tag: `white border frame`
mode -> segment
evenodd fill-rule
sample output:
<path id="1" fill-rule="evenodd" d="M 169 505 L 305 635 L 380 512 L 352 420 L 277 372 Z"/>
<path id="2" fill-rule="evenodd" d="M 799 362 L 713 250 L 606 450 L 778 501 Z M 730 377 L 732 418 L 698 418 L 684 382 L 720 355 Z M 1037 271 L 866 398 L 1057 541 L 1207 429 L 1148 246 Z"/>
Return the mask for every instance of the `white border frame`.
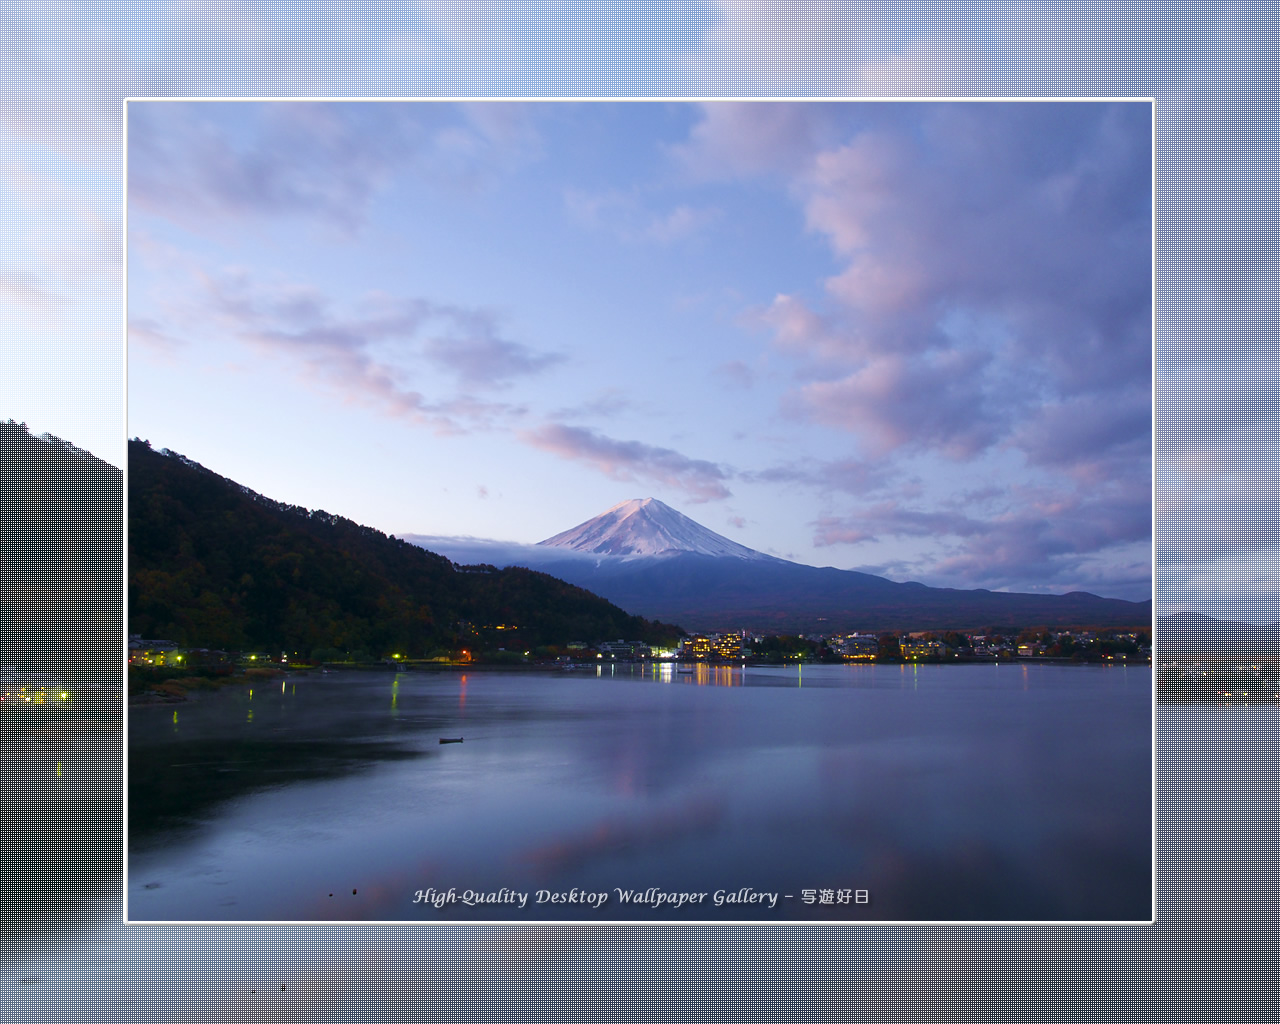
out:
<path id="1" fill-rule="evenodd" d="M 1158 876 L 1158 784 L 1157 761 L 1158 729 L 1158 625 L 1156 565 L 1157 293 L 1157 236 L 1158 198 L 1156 101 L 1154 97 L 807 97 L 796 98 L 674 97 L 350 97 L 141 97 L 123 99 L 122 136 L 122 238 L 123 298 L 122 307 L 124 460 L 122 487 L 123 529 L 122 702 L 123 710 L 122 893 L 125 925 L 214 925 L 218 926 L 271 925 L 442 927 L 678 926 L 772 927 L 923 926 L 1112 926 L 1155 925 L 1157 918 Z M 128 612 L 128 267 L 129 245 L 128 199 L 129 103 L 396 103 L 400 104 L 521 103 L 595 104 L 611 103 L 664 104 L 719 103 L 939 104 L 956 103 L 1147 103 L 1150 107 L 1151 135 L 1151 583 L 1151 777 L 1151 918 L 1145 921 L 925 920 L 811 920 L 798 918 L 752 921 L 696 920 L 560 920 L 556 919 L 412 921 L 210 920 L 131 920 L 129 916 L 128 784 L 129 752 L 128 656 L 129 619 Z"/>

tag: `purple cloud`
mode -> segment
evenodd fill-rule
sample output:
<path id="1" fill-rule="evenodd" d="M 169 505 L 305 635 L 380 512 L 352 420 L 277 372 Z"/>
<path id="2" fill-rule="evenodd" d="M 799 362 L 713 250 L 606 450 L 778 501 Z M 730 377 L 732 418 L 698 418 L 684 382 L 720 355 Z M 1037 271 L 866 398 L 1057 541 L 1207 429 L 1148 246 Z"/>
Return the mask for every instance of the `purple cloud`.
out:
<path id="1" fill-rule="evenodd" d="M 481 388 L 503 387 L 520 377 L 535 374 L 565 359 L 561 354 L 539 352 L 500 336 L 496 316 L 490 311 L 437 304 L 421 298 L 402 298 L 376 292 L 364 295 L 355 312 L 340 314 L 331 310 L 329 301 L 314 288 L 283 283 L 252 284 L 243 273 L 204 279 L 211 306 L 245 336 L 271 348 L 289 351 L 313 362 L 335 361 L 345 370 L 351 368 L 353 356 L 371 359 L 378 344 L 395 342 L 445 372 L 453 374 L 465 385 Z"/>
<path id="2" fill-rule="evenodd" d="M 549 424 L 537 429 L 522 432 L 519 436 L 525 443 L 563 458 L 586 463 L 613 479 L 623 481 L 649 481 L 682 491 L 691 501 L 701 502 L 730 497 L 731 493 L 726 485 L 730 472 L 715 463 L 690 458 L 674 450 L 648 445 L 641 442 L 616 440 L 587 429 L 556 424 Z"/>
<path id="3" fill-rule="evenodd" d="M 797 459 L 784 465 L 777 465 L 756 471 L 739 471 L 738 476 L 745 481 L 775 484 L 799 484 L 812 487 L 820 491 L 846 492 L 862 496 L 874 493 L 885 487 L 893 477 L 893 471 L 887 464 L 848 458 L 822 461 L 810 459 Z M 900 493 L 910 490 L 912 485 L 898 482 L 897 488 Z"/>
<path id="4" fill-rule="evenodd" d="M 849 108 L 842 141 L 822 143 L 801 128 L 820 115 L 765 111 L 746 105 L 730 111 L 713 110 L 693 132 L 694 142 L 731 124 L 744 133 L 757 116 L 765 135 L 781 131 L 793 152 L 767 167 L 786 167 L 809 228 L 826 239 L 838 264 L 820 300 L 784 293 L 749 318 L 772 332 L 776 349 L 796 359 L 804 383 L 790 394 L 790 411 L 857 435 L 869 454 L 883 456 L 902 450 L 929 450 L 965 460 L 998 443 L 1029 446 L 1032 460 L 1045 459 L 1044 429 L 1036 426 L 1040 406 L 1149 402 L 1151 305 L 1150 112 L 1144 104 L 959 104 L 922 104 L 911 118 L 890 120 L 874 110 Z M 1095 430 L 1088 441 L 1093 451 L 1130 440 L 1136 418 L 1112 417 L 1115 433 Z M 761 172 L 761 161 L 741 158 L 738 165 Z"/>
<path id="5" fill-rule="evenodd" d="M 721 217 L 719 209 L 696 207 L 681 203 L 667 209 L 653 209 L 641 193 L 618 190 L 591 192 L 578 189 L 566 189 L 563 198 L 566 209 L 573 218 L 588 228 L 608 230 L 624 242 L 670 243 L 693 236 Z"/>
<path id="6" fill-rule="evenodd" d="M 129 197 L 131 205 L 186 221 L 213 217 L 304 214 L 318 215 L 347 230 L 355 226 L 390 168 L 404 163 L 414 148 L 412 120 L 404 116 L 405 107 L 374 105 L 294 103 L 261 105 L 250 119 L 245 104 L 233 104 L 238 123 L 233 127 L 222 104 L 138 103 L 129 107 Z"/>
<path id="7" fill-rule="evenodd" d="M 1079 492 L 1041 488 L 1013 487 L 1004 496 L 1003 509 L 985 517 L 973 514 L 971 501 L 959 499 L 944 507 L 932 509 L 910 506 L 897 499 L 884 500 L 849 514 L 823 517 L 814 522 L 814 547 L 869 543 L 886 538 L 920 538 L 943 543 L 945 554 L 920 564 L 901 562 L 895 572 L 951 586 L 1006 588 L 1034 578 L 1038 586 L 1074 589 L 1085 588 L 1084 580 L 1111 580 L 1132 587 L 1150 586 L 1150 561 L 1143 550 L 1151 535 L 1150 492 L 1144 480 L 1119 480 L 1097 491 Z"/>
<path id="8" fill-rule="evenodd" d="M 441 369 L 456 374 L 463 384 L 481 388 L 504 386 L 517 378 L 538 373 L 565 360 L 563 354 L 539 352 L 519 343 L 501 338 L 495 314 L 484 310 L 464 310 L 457 307 L 433 305 L 427 315 L 444 329 L 438 333 L 433 331 L 425 340 L 423 353 Z"/>
<path id="9" fill-rule="evenodd" d="M 132 344 L 140 344 L 165 357 L 171 356 L 174 352 L 185 346 L 185 342 L 175 336 L 156 320 L 142 317 L 134 317 L 129 319 L 127 328 L 128 342 Z"/>
<path id="10" fill-rule="evenodd" d="M 976 520 L 965 514 L 952 511 L 940 512 L 928 512 L 904 507 L 898 499 L 890 499 L 862 509 L 855 515 L 842 517 L 834 516 L 821 517 L 815 522 L 814 546 L 820 547 L 842 544 L 854 544 L 877 540 L 884 536 L 910 537 L 963 536 L 988 535 L 995 527 L 995 522 Z"/>
<path id="11" fill-rule="evenodd" d="M 533 125 L 534 107 L 524 104 L 343 103 L 306 101 L 262 104 L 174 103 L 133 103 L 129 109 L 129 197 L 132 205 L 187 223 L 229 217 L 307 215 L 345 231 L 355 230 L 378 191 L 405 168 L 458 189 L 471 190 L 539 153 L 540 143 Z"/>
<path id="12" fill-rule="evenodd" d="M 717 375 L 719 379 L 732 385 L 734 390 L 748 390 L 756 384 L 756 372 L 742 360 L 733 360 L 720 364 L 717 368 Z"/>
<path id="13" fill-rule="evenodd" d="M 1030 464 L 1054 470 L 1069 470 L 1076 479 L 1095 484 L 1125 474 L 1138 473 L 1149 480 L 1150 473 L 1152 406 L 1147 393 L 1077 395 L 1027 410 L 1022 421 L 1011 434 L 1012 446 L 1023 452 Z"/>
<path id="14" fill-rule="evenodd" d="M 593 395 L 574 405 L 559 408 L 550 412 L 549 417 L 558 420 L 615 416 L 622 412 L 644 410 L 646 415 L 653 415 L 654 409 L 650 403 L 637 402 L 626 389 L 612 386 L 597 389 Z"/>
<path id="15" fill-rule="evenodd" d="M 464 393 L 433 401 L 412 385 L 425 368 L 454 375 L 463 384 L 482 389 L 499 388 L 560 361 L 562 356 L 537 352 L 499 336 L 493 313 L 435 304 L 422 298 L 405 298 L 370 292 L 347 310 L 337 310 L 316 288 L 284 282 L 253 282 L 244 273 L 230 273 L 215 277 L 201 276 L 205 294 L 184 317 L 213 320 L 229 333 L 267 353 L 285 357 L 299 367 L 303 380 L 335 392 L 345 400 L 375 407 L 387 414 L 420 422 L 443 434 L 462 433 L 523 415 L 524 407 L 484 401 Z M 149 318 L 130 327 L 136 340 L 153 341 L 166 337 L 164 325 Z"/>

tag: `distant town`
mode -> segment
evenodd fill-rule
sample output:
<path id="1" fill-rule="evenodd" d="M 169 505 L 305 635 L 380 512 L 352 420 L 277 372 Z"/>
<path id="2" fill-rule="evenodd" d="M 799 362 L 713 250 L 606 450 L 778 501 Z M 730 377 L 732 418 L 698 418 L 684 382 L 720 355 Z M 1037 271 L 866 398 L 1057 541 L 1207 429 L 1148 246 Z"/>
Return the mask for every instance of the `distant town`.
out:
<path id="1" fill-rule="evenodd" d="M 725 665 L 774 665 L 791 663 L 948 664 L 1015 661 L 1149 666 L 1153 663 L 1150 633 L 1144 630 L 1021 630 L 1017 631 L 872 633 L 776 635 L 740 631 L 701 633 L 684 637 L 673 647 L 654 647 L 639 640 L 601 640 L 527 649 L 483 643 L 481 634 L 518 636 L 518 626 L 471 627 L 477 644 L 415 660 L 394 652 L 373 656 L 364 651 L 324 660 L 285 651 L 225 651 L 181 646 L 167 641 L 130 637 L 129 666 L 131 700 L 183 699 L 191 679 L 212 681 L 277 675 L 283 671 L 323 668 L 403 669 L 515 667 L 576 669 L 611 663 L 665 663 Z M 1220 657 L 1161 658 L 1156 677 L 1159 698 L 1166 702 L 1215 700 L 1271 703 L 1280 698 L 1280 658 L 1259 656 L 1252 662 Z M 21 673 L 6 666 L 0 673 L 4 701 L 44 702 L 62 687 L 59 678 L 45 673 Z"/>
<path id="2" fill-rule="evenodd" d="M 59 673 L 40 671 L 23 670 L 11 665 L 0 666 L 0 705 L 9 706 L 27 704 L 41 705 L 58 701 L 67 701 L 70 695 Z"/>
<path id="3" fill-rule="evenodd" d="M 1023 630 L 1010 633 L 908 632 L 778 635 L 741 631 L 702 633 L 685 636 L 673 648 L 654 647 L 640 640 L 576 641 L 521 650 L 518 645 L 498 645 L 481 641 L 482 634 L 506 632 L 515 641 L 521 627 L 502 623 L 491 627 L 470 627 L 478 643 L 425 658 L 411 659 L 400 653 L 337 652 L 332 649 L 309 653 L 278 651 L 233 652 L 180 646 L 168 641 L 130 636 L 129 665 L 138 667 L 228 663 L 264 666 L 375 664 L 397 667 L 434 663 L 456 665 L 491 663 L 551 664 L 577 662 L 645 660 L 778 663 L 797 660 L 831 662 L 977 661 L 1022 658 L 1086 661 L 1122 661 L 1151 664 L 1150 636 L 1146 631 L 1098 630 Z"/>
<path id="4" fill-rule="evenodd" d="M 623 639 L 584 641 L 524 648 L 517 643 L 521 627 L 509 623 L 481 627 L 463 622 L 461 630 L 473 636 L 474 644 L 413 659 L 400 652 L 276 651 L 229 651 L 192 647 L 135 635 L 129 641 L 130 699 L 184 697 L 188 679 L 226 680 L 243 675 L 253 678 L 291 670 L 360 668 L 411 670 L 456 667 L 590 668 L 602 664 L 654 662 L 735 665 L 774 665 L 792 663 L 954 663 L 1029 660 L 1088 663 L 1151 665 L 1150 635 L 1147 631 L 1026 629 L 1017 631 L 872 633 L 778 635 L 739 631 L 701 633 L 685 636 L 673 648 L 655 647 L 642 641 Z"/>

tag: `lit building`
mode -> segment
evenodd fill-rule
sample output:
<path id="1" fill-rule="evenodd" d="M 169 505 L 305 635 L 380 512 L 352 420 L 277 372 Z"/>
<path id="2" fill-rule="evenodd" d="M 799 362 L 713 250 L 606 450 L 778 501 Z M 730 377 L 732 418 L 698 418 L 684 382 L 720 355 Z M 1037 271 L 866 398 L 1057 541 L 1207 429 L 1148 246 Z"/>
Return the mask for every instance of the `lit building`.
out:
<path id="1" fill-rule="evenodd" d="M 627 641 L 619 639 L 615 641 L 606 641 L 596 644 L 597 651 L 604 656 L 616 658 L 641 658 L 650 656 L 650 647 L 641 641 Z"/>
<path id="2" fill-rule="evenodd" d="M 742 636 L 737 633 L 719 634 L 715 639 L 712 645 L 716 655 L 726 659 L 734 659 L 741 658 L 744 652 Z"/>
<path id="3" fill-rule="evenodd" d="M 681 641 L 679 650 L 680 656 L 702 659 L 708 658 L 712 652 L 713 648 L 711 639 L 703 635 L 694 635 Z"/>
<path id="4" fill-rule="evenodd" d="M 835 648 L 845 660 L 873 660 L 878 652 L 878 639 L 873 635 L 862 635 L 855 634 L 844 637 Z"/>
<path id="5" fill-rule="evenodd" d="M 944 645 L 937 641 L 928 641 L 920 639 L 906 641 L 901 644 L 902 657 L 915 660 L 939 657 L 944 653 Z"/>

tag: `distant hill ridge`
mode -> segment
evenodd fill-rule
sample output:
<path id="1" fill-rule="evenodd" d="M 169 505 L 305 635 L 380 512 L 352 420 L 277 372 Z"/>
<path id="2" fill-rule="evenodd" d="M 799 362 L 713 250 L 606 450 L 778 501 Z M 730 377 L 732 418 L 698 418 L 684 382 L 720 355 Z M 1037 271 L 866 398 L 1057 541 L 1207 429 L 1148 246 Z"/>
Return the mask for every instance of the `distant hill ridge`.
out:
<path id="1" fill-rule="evenodd" d="M 1216 618 L 1196 612 L 1179 612 L 1159 617 L 1156 632 L 1156 654 L 1160 661 L 1199 660 L 1251 661 L 1259 659 L 1280 659 L 1280 624 L 1255 625 Z"/>
<path id="2" fill-rule="evenodd" d="M 917 582 L 898 583 L 865 572 L 808 566 L 767 555 L 724 538 L 652 497 L 621 502 L 601 514 L 536 545 L 492 545 L 493 556 L 505 564 L 533 566 L 599 594 L 634 613 L 679 622 L 687 628 L 704 630 L 749 629 L 779 632 L 815 632 L 972 629 L 1041 626 L 1150 627 L 1151 601 L 1133 602 L 1078 592 L 1061 595 L 1026 594 L 930 587 Z M 415 542 L 448 552 L 447 538 L 414 538 Z M 472 550 L 483 550 L 484 542 L 469 541 Z"/>

